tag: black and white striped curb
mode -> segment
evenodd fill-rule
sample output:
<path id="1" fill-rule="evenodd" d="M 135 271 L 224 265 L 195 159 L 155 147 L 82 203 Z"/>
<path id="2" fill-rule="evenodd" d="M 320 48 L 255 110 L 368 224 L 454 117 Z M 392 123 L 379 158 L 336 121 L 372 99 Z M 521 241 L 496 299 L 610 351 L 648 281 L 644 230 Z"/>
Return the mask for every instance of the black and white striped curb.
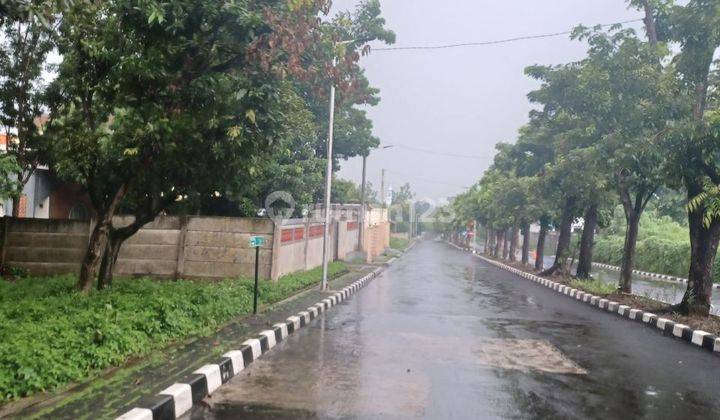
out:
<path id="1" fill-rule="evenodd" d="M 649 272 L 638 270 L 633 270 L 632 273 L 635 274 L 664 281 L 680 283 L 687 283 L 689 279 L 669 275 Z M 616 266 L 603 263 L 593 262 L 592 265 L 597 267 L 614 271 L 620 271 L 621 267 Z M 720 284 L 713 284 L 713 288 L 720 289 Z"/>
<path id="2" fill-rule="evenodd" d="M 406 248 L 403 252 L 403 253 L 407 253 L 409 251 L 417 244 L 418 240 L 416 239 L 417 240 L 412 240 L 411 242 Z"/>
<path id="3" fill-rule="evenodd" d="M 134 408 L 115 419 L 117 420 L 157 420 L 176 419 L 190 410 L 194 404 L 202 400 L 239 373 L 246 367 L 294 332 L 307 325 L 321 314 L 350 297 L 382 272 L 385 267 L 378 267 L 370 273 L 305 310 L 287 318 L 285 322 L 277 323 L 270 329 L 260 332 L 258 336 L 247 340 L 237 349 L 226 352 L 216 363 L 204 365 L 148 400 L 147 404 Z"/>
<path id="4" fill-rule="evenodd" d="M 659 316 L 655 314 L 641 310 L 613 301 L 552 281 L 485 257 L 480 255 L 475 256 L 490 264 L 547 287 L 559 293 L 588 304 L 602 310 L 617 314 L 621 317 L 655 327 L 663 332 L 710 351 L 720 354 L 720 338 L 710 333 L 700 330 L 694 330 L 690 327 Z M 451 244 L 461 251 L 461 247 Z"/>

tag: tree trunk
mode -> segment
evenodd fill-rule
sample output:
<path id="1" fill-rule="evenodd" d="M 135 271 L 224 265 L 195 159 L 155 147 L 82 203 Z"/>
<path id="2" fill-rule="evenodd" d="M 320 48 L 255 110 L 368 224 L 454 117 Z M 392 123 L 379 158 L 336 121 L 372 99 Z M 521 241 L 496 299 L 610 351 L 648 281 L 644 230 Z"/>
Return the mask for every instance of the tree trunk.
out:
<path id="1" fill-rule="evenodd" d="M 97 221 L 93 229 L 89 239 L 87 248 L 81 265 L 79 279 L 76 288 L 86 293 L 90 291 L 102 259 L 107 248 L 107 243 L 112 227 L 112 219 L 115 214 L 116 210 L 127 192 L 127 185 L 121 185 L 116 191 L 106 208 L 95 205 Z"/>
<path id="2" fill-rule="evenodd" d="M 720 238 L 720 221 L 715 218 L 707 228 L 703 222 L 705 208 L 701 207 L 688 213 L 691 249 L 691 257 L 687 288 L 682 300 L 675 308 L 681 313 L 708 316 L 709 314 L 713 280 L 713 266 L 717 251 Z M 687 183 L 689 198 L 697 196 L 704 188 L 698 183 Z"/>
<path id="3" fill-rule="evenodd" d="M 503 232 L 503 240 L 502 257 L 505 261 L 506 260 L 508 259 L 509 245 L 508 237 L 509 229 L 505 229 Z"/>
<path id="4" fill-rule="evenodd" d="M 501 255 L 503 232 L 502 230 L 496 230 L 495 235 L 495 240 L 494 255 L 492 255 L 496 258 L 500 258 Z"/>
<path id="5" fill-rule="evenodd" d="M 89 292 L 93 285 L 100 263 L 105 251 L 111 226 L 111 216 L 104 214 L 98 219 L 91 233 L 86 251 L 81 265 L 77 288 L 85 293 Z"/>
<path id="6" fill-rule="evenodd" d="M 548 227 L 548 223 L 542 219 L 540 221 L 540 230 L 538 236 L 536 248 L 535 269 L 539 271 L 544 268 L 544 251 L 545 243 Z"/>
<path id="7" fill-rule="evenodd" d="M 563 272 L 567 264 L 567 260 L 569 256 L 569 251 L 571 240 L 572 226 L 573 216 L 571 210 L 573 199 L 568 199 L 564 208 L 560 228 L 560 233 L 556 250 L 555 260 L 552 266 L 540 274 L 543 275 L 551 275 L 558 271 Z"/>
<path id="8" fill-rule="evenodd" d="M 20 216 L 20 210 L 21 194 L 20 196 L 14 197 L 12 199 L 12 217 L 16 217 L 16 218 Z"/>
<path id="9" fill-rule="evenodd" d="M 517 226 L 513 226 L 511 230 L 511 236 L 509 250 L 509 258 L 508 258 L 510 262 L 515 262 L 516 260 L 517 249 L 518 241 L 518 232 L 519 230 Z"/>
<path id="10" fill-rule="evenodd" d="M 523 265 L 527 265 L 529 262 L 529 257 L 530 235 L 530 225 L 526 223 L 523 225 L 522 230 L 523 239 L 521 261 Z"/>
<path id="11" fill-rule="evenodd" d="M 483 247 L 483 254 L 487 255 L 491 255 L 490 248 L 492 240 L 492 230 L 489 229 L 491 228 L 486 227 L 485 230 L 485 244 Z"/>
<path id="12" fill-rule="evenodd" d="M 647 36 L 649 41 L 651 45 L 656 45 L 658 42 L 658 38 L 656 25 L 654 15 L 654 11 L 648 0 L 642 0 L 643 9 L 645 16 L 643 20 L 645 27 Z"/>
<path id="13" fill-rule="evenodd" d="M 115 264 L 116 264 L 120 249 L 125 239 L 120 237 L 113 231 L 109 235 L 109 237 L 106 243 L 106 247 L 99 270 L 98 277 L 97 289 L 101 290 L 109 288 L 112 286 L 113 273 Z"/>
<path id="14" fill-rule="evenodd" d="M 634 211 L 632 211 L 626 215 L 626 229 L 619 283 L 620 291 L 624 293 L 632 293 L 632 272 L 634 268 L 636 245 L 639 229 L 640 214 Z"/>
<path id="15" fill-rule="evenodd" d="M 581 238 L 578 263 L 576 275 L 579 278 L 589 278 L 591 273 L 593 254 L 595 230 L 597 226 L 598 213 L 597 212 L 597 205 L 593 204 L 586 211 L 584 218 L 584 226 Z"/>

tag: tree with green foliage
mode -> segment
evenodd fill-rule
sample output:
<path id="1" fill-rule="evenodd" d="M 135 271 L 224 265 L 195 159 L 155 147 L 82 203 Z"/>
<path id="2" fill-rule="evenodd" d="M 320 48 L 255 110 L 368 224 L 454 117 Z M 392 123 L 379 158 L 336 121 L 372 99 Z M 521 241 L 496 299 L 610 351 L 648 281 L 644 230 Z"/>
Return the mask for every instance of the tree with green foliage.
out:
<path id="1" fill-rule="evenodd" d="M 280 0 L 256 4 L 175 0 L 170 3 L 117 0 L 100 2 L 78 1 L 65 11 L 60 28 L 59 47 L 63 60 L 53 87 L 54 166 L 58 173 L 85 186 L 93 206 L 95 221 L 81 269 L 77 288 L 88 291 L 98 273 L 98 288 L 108 287 L 121 243 L 183 196 L 217 192 L 228 174 L 252 174 L 257 168 L 257 158 L 283 138 L 292 137 L 294 119 L 285 117 L 306 109 L 287 78 L 288 74 L 306 75 L 310 72 L 300 62 L 320 34 L 316 15 L 327 6 L 324 1 L 289 2 Z M 115 226 L 113 217 L 123 205 L 135 217 L 129 225 Z"/>
<path id="2" fill-rule="evenodd" d="M 18 168 L 13 174 L 20 186 L 11 196 L 13 200 L 12 215 L 17 217 L 20 213 L 20 191 L 29 180 L 42 160 L 42 153 L 46 148 L 46 138 L 43 134 L 44 119 L 43 115 L 46 111 L 46 84 L 43 79 L 43 71 L 48 69 L 47 56 L 54 47 L 54 38 L 56 34 L 57 14 L 55 3 L 47 0 L 33 0 L 27 2 L 10 14 L 0 20 L 0 122 L 7 137 L 7 154 L 13 156 Z"/>
<path id="3" fill-rule="evenodd" d="M 391 203 L 394 204 L 404 204 L 410 202 L 414 198 L 415 194 L 412 190 L 409 183 L 404 183 L 406 184 L 401 185 L 399 189 L 393 192 Z"/>
<path id="4" fill-rule="evenodd" d="M 20 167 L 15 160 L 15 156 L 0 154 L 0 203 L 15 196 L 21 188 L 18 181 L 13 175 L 17 173 L 20 169 Z"/>
<path id="5" fill-rule="evenodd" d="M 354 204 L 360 204 L 362 199 L 360 186 L 353 182 L 353 181 L 335 177 L 333 180 L 333 186 L 331 200 L 333 203 Z M 365 193 L 366 203 L 370 204 L 374 203 L 378 203 L 377 194 L 370 182 L 366 182 L 365 189 Z"/>
<path id="6" fill-rule="evenodd" d="M 518 173 L 528 178 L 528 193 L 526 212 L 530 221 L 538 222 L 539 228 L 534 266 L 538 271 L 543 269 L 545 242 L 556 208 L 555 201 L 549 198 L 553 195 L 548 193 L 547 189 L 552 187 L 545 180 L 544 176 L 546 167 L 555 158 L 555 149 L 553 148 L 552 131 L 541 113 L 531 112 L 531 121 L 519 130 L 518 139 L 514 146 L 514 164 Z"/>
<path id="7" fill-rule="evenodd" d="M 663 16 L 658 25 L 658 32 L 665 35 L 669 41 L 679 44 L 680 52 L 672 60 L 680 85 L 676 100 L 681 101 L 687 100 L 690 106 L 684 118 L 676 122 L 673 128 L 666 137 L 668 141 L 666 150 L 671 152 L 672 170 L 667 172 L 672 186 L 683 186 L 692 205 L 688 209 L 688 220 L 691 248 L 691 255 L 687 289 L 681 302 L 674 309 L 680 313 L 709 314 L 712 289 L 713 268 L 720 239 L 720 219 L 705 199 L 692 202 L 698 197 L 712 196 L 710 185 L 720 185 L 720 111 L 712 93 L 719 88 L 712 74 L 714 68 L 714 55 L 720 45 L 720 9 L 715 0 L 691 0 L 682 4 L 671 3 L 656 13 Z"/>
<path id="8" fill-rule="evenodd" d="M 356 108 L 360 106 L 376 106 L 379 102 L 379 90 L 371 86 L 359 64 L 360 57 L 371 52 L 368 42 L 379 41 L 389 44 L 395 43 L 395 33 L 385 27 L 385 20 L 381 17 L 380 0 L 363 0 L 351 11 L 342 11 L 320 28 L 326 36 L 316 46 L 318 56 L 313 60 L 325 63 L 323 70 L 333 75 L 337 90 L 334 115 L 333 159 L 348 159 L 352 157 L 366 155 L 381 142 L 372 132 L 373 126 L 365 110 Z M 315 147 L 317 157 L 324 158 L 327 152 L 327 138 L 329 115 L 328 106 L 330 79 L 318 78 L 314 79 L 302 78 L 297 83 L 301 95 L 315 116 L 317 133 Z M 339 165 L 335 164 L 334 169 L 339 169 Z M 332 66 L 334 59 L 337 65 Z"/>
<path id="9" fill-rule="evenodd" d="M 530 114 L 543 126 L 544 135 L 540 139 L 546 141 L 553 150 L 553 160 L 543 168 L 543 178 L 546 189 L 555 202 L 559 221 L 560 231 L 554 264 L 544 271 L 545 275 L 568 271 L 567 262 L 570 251 L 572 227 L 574 220 L 584 215 L 586 220 L 580 250 L 580 276 L 586 276 L 584 266 L 589 271 L 592 255 L 593 236 L 596 225 L 598 208 L 604 203 L 607 187 L 607 176 L 602 172 L 597 145 L 605 130 L 594 119 L 585 117 L 594 107 L 593 96 L 588 97 L 586 86 L 592 82 L 587 63 L 582 61 L 561 66 L 530 66 L 525 73 L 542 82 L 540 88 L 528 94 L 530 100 L 543 108 Z"/>
<path id="10" fill-rule="evenodd" d="M 307 109 L 294 116 L 289 114 L 284 117 L 297 120 L 289 125 L 296 127 L 292 138 L 278 138 L 270 153 L 254 157 L 255 163 L 250 174 L 238 173 L 225 177 L 226 183 L 218 187 L 218 193 L 189 195 L 182 206 L 175 206 L 177 211 L 226 216 L 255 216 L 271 192 L 278 191 L 288 192 L 295 200 L 296 216 L 300 216 L 301 210 L 322 199 L 326 162 L 326 145 L 328 100 L 328 88 L 331 82 L 337 84 L 336 114 L 334 130 L 334 172 L 340 169 L 337 160 L 365 154 L 380 142 L 372 133 L 372 122 L 367 118 L 365 110 L 357 109 L 356 105 L 374 105 L 379 102 L 378 91 L 370 86 L 357 62 L 368 50 L 364 44 L 374 40 L 392 42 L 395 35 L 385 29 L 378 1 L 363 1 L 352 11 L 341 12 L 332 20 L 321 22 L 316 29 L 319 35 L 300 59 L 306 70 L 301 74 L 291 74 L 292 85 Z M 359 193 L 350 198 L 341 191 L 337 195 L 335 190 L 349 187 L 344 185 L 333 185 L 332 202 L 359 202 Z M 340 42 L 350 39 L 354 40 L 349 46 Z M 336 56 L 338 60 L 334 68 L 330 65 Z"/>
<path id="11" fill-rule="evenodd" d="M 654 43 L 645 43 L 638 39 L 632 30 L 618 30 L 612 29 L 608 32 L 578 28 L 574 36 L 589 43 L 588 57 L 582 61 L 582 94 L 593 107 L 579 110 L 578 116 L 584 120 L 593 122 L 591 127 L 598 134 L 595 141 L 597 152 L 594 168 L 597 177 L 604 176 L 616 186 L 627 218 L 625 253 L 620 281 L 621 290 L 629 292 L 638 225 L 641 214 L 663 180 L 665 167 L 665 156 L 660 146 L 660 138 L 666 128 L 666 121 L 672 117 L 673 106 L 672 81 L 660 64 L 661 58 L 667 53 L 667 49 Z M 584 257 L 583 249 L 591 248 L 597 216 L 597 203 L 586 211 L 577 272 L 577 277 L 589 277 L 591 260 Z"/>

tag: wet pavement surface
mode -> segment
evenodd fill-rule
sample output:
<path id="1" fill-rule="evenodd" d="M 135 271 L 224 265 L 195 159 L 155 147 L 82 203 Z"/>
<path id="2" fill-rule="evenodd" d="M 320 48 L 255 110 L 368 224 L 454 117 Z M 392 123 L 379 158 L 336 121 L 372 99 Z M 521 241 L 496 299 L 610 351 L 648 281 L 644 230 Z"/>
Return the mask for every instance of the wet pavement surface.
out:
<path id="1" fill-rule="evenodd" d="M 197 406 L 183 419 L 278 418 L 613 418 L 720 418 L 720 358 L 649 328 L 594 309 L 494 267 L 440 242 L 422 242 L 357 294 L 291 336 Z"/>

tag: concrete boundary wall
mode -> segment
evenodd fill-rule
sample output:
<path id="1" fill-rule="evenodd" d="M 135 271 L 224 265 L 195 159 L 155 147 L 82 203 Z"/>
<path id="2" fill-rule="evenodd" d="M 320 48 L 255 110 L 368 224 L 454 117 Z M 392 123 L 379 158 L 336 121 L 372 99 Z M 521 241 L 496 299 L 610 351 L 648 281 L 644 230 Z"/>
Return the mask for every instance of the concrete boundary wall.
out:
<path id="1" fill-rule="evenodd" d="M 257 235 L 265 237 L 265 244 L 260 250 L 260 278 L 275 280 L 284 275 L 317 267 L 322 264 L 323 223 L 306 219 L 289 220 L 278 225 L 268 218 L 247 218 L 180 216 L 159 216 L 122 245 L 114 273 L 124 277 L 145 276 L 165 278 L 216 279 L 254 275 L 255 250 L 249 247 L 249 237 Z M 91 230 L 91 222 L 53 219 L 38 219 L 5 217 L 0 220 L 0 264 L 25 269 L 32 275 L 41 276 L 78 273 Z M 330 260 L 343 259 L 358 248 L 358 222 L 344 220 L 332 222 L 328 247 Z M 132 223 L 132 216 L 119 216 L 113 220 L 116 227 Z"/>
<path id="2" fill-rule="evenodd" d="M 309 270 L 322 265 L 324 223 L 308 220 L 298 220 L 281 226 L 277 235 L 280 239 L 277 248 L 277 259 L 275 263 L 278 268 L 274 278 L 293 272 Z M 328 255 L 330 260 L 345 260 L 350 253 L 357 250 L 359 236 L 358 221 L 343 221 L 332 222 L 329 233 L 328 248 Z"/>
<path id="3" fill-rule="evenodd" d="M 77 273 L 86 248 L 89 235 L 89 223 L 80 221 L 3 217 L 2 222 L 3 240 L 0 255 L 0 263 L 6 265 L 23 269 L 34 275 L 49 275 L 71 273 Z"/>

